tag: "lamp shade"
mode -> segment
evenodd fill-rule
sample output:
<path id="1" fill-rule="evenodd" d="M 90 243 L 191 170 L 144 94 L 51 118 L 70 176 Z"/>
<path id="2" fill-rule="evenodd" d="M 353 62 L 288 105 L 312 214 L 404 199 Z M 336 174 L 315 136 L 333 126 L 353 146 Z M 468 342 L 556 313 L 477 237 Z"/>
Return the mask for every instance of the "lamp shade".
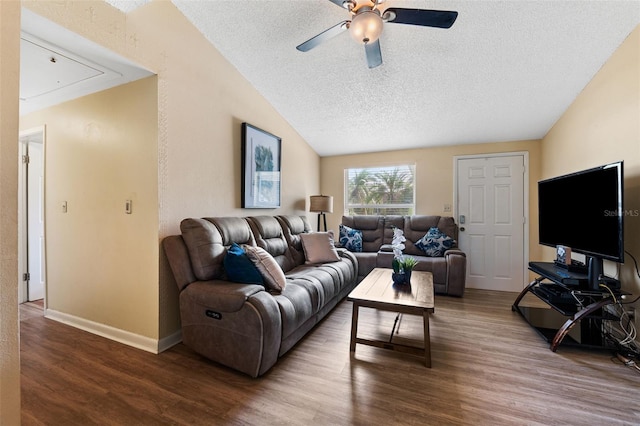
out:
<path id="1" fill-rule="evenodd" d="M 309 212 L 318 212 L 323 213 L 321 212 L 333 213 L 333 196 L 318 195 L 314 195 L 310 197 L 310 207 Z"/>

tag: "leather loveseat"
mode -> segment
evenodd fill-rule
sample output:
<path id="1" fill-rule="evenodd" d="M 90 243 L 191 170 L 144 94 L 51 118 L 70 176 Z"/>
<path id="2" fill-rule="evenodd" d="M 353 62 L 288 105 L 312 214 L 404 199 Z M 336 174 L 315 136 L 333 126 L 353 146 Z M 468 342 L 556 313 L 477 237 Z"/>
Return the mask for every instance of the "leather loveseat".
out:
<path id="1" fill-rule="evenodd" d="M 434 292 L 441 294 L 456 296 L 462 296 L 465 288 L 467 262 L 465 253 L 458 249 L 455 245 L 450 249 L 446 250 L 439 256 L 428 256 L 415 245 L 432 228 L 436 228 L 454 240 L 458 238 L 458 228 L 452 217 L 420 215 L 403 216 L 397 215 L 382 216 L 370 215 L 342 216 L 342 225 L 361 232 L 362 241 L 361 251 L 353 253 L 357 259 L 359 264 L 358 281 L 362 279 L 373 269 L 377 267 L 391 268 L 394 255 L 391 248 L 394 227 L 402 230 L 406 239 L 404 254 L 414 257 L 419 262 L 413 270 L 433 272 Z"/>
<path id="2" fill-rule="evenodd" d="M 342 299 L 354 288 L 357 282 L 358 266 L 355 256 L 347 250 L 337 249 L 331 262 L 308 264 L 301 234 L 309 234 L 310 228 L 306 218 L 297 216 L 258 216 L 246 218 L 236 217 L 186 219 L 181 222 L 181 235 L 169 236 L 163 240 L 163 246 L 180 292 L 179 297 L 183 343 L 205 357 L 254 377 L 264 374 Z M 225 257 L 233 243 L 244 246 L 248 250 L 257 246 L 267 251 L 284 273 L 286 284 L 281 292 L 269 292 L 263 284 L 229 282 L 225 268 Z"/>

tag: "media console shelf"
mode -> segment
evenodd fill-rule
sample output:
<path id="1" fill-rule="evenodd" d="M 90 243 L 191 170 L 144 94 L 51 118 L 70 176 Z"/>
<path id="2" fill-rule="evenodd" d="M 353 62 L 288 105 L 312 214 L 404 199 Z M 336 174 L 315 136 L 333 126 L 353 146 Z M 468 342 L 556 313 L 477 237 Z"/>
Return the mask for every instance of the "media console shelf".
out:
<path id="1" fill-rule="evenodd" d="M 604 311 L 602 307 L 614 303 L 614 298 L 606 288 L 599 291 L 583 289 L 588 279 L 586 274 L 567 271 L 550 262 L 529 262 L 529 270 L 541 275 L 534 279 L 518 296 L 512 306 L 512 310 L 517 312 L 550 343 L 550 348 L 554 353 L 564 340 L 567 344 L 573 344 L 590 347 L 607 348 L 607 344 L 602 335 L 603 320 L 618 320 L 618 318 Z M 525 307 L 519 305 L 527 293 L 531 293 L 554 309 Z M 624 294 L 616 289 L 612 289 L 613 294 L 616 298 Z M 572 330 L 578 323 L 580 331 L 569 335 Z"/>

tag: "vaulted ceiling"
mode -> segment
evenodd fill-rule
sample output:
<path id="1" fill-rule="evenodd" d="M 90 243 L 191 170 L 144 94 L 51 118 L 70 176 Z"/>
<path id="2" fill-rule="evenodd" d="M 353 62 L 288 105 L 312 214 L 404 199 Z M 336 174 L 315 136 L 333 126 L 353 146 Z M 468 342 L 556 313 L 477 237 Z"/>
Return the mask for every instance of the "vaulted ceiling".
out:
<path id="1" fill-rule="evenodd" d="M 542 138 L 626 37 L 640 22 L 640 1 L 510 1 L 478 0 L 474 1 L 388 0 L 379 8 L 396 7 L 458 11 L 458 18 L 450 29 L 386 23 L 380 38 L 383 65 L 372 69 L 367 68 L 364 49 L 345 32 L 304 53 L 296 50 L 296 46 L 326 29 L 350 17 L 348 11 L 328 0 L 278 1 L 209 1 L 173 0 L 174 4 L 273 105 L 321 156 L 442 145 L 534 139 Z"/>
<path id="2" fill-rule="evenodd" d="M 555 0 L 505 0 L 388 0 L 379 6 L 381 10 L 391 7 L 458 11 L 458 18 L 450 30 L 385 22 L 380 39 L 383 64 L 370 70 L 367 65 L 363 46 L 356 43 L 346 31 L 305 52 L 296 51 L 296 46 L 326 29 L 351 18 L 347 10 L 337 5 L 338 0 L 171 0 L 174 4 L 237 69 L 280 113 L 321 156 L 448 145 L 534 139 L 543 137 L 627 36 L 640 22 L 640 1 Z M 106 0 L 125 12 L 145 4 L 146 0 Z"/>

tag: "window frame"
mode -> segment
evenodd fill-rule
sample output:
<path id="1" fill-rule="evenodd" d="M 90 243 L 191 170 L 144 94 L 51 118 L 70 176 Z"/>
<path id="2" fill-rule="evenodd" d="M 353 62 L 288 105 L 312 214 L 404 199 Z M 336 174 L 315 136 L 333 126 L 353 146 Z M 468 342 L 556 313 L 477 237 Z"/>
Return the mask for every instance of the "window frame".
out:
<path id="1" fill-rule="evenodd" d="M 343 176 L 343 191 L 344 199 L 343 214 L 348 216 L 353 214 L 349 212 L 355 209 L 370 209 L 377 212 L 373 213 L 358 213 L 362 215 L 383 215 L 388 213 L 381 213 L 380 210 L 397 209 L 404 209 L 408 210 L 404 214 L 408 215 L 415 214 L 416 208 L 416 176 L 417 168 L 415 163 L 400 163 L 396 164 L 371 166 L 366 166 L 345 168 Z M 352 204 L 349 195 L 349 175 L 354 172 L 357 173 L 367 170 L 373 175 L 382 171 L 391 172 L 396 169 L 403 169 L 407 168 L 409 173 L 412 178 L 411 187 L 412 185 L 411 203 L 364 203 Z"/>

